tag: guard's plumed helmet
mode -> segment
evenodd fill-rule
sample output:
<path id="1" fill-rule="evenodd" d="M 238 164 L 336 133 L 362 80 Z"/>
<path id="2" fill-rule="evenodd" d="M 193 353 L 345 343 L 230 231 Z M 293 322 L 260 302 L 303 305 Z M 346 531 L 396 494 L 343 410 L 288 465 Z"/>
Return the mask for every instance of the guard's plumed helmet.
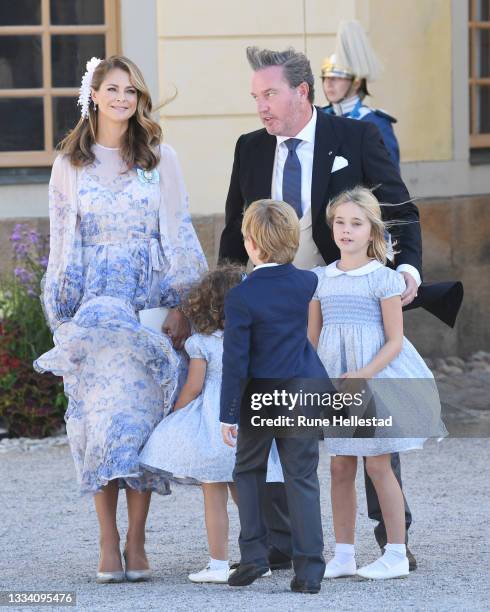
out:
<path id="1" fill-rule="evenodd" d="M 358 21 L 353 20 L 341 22 L 337 33 L 335 53 L 327 57 L 322 64 L 321 77 L 337 77 L 373 81 L 379 78 L 382 67 L 370 44 L 365 32 L 361 25 Z"/>

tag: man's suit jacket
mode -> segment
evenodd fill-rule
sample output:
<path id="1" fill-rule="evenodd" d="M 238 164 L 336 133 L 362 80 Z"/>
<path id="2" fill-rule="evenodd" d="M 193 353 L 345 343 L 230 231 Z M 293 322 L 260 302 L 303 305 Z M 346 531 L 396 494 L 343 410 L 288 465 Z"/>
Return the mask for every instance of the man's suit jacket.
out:
<path id="1" fill-rule="evenodd" d="M 374 193 L 380 203 L 400 204 L 410 199 L 408 192 L 384 145 L 378 129 L 372 123 L 330 116 L 318 109 L 313 162 L 311 203 L 313 239 L 327 265 L 339 258 L 339 251 L 333 240 L 325 218 L 325 213 L 328 202 L 344 190 L 360 185 L 372 188 L 379 185 Z M 245 264 L 248 260 L 240 230 L 244 208 L 257 199 L 270 198 L 277 137 L 269 135 L 264 128 L 241 136 L 237 141 L 230 185 L 226 203 L 225 228 L 221 237 L 219 256 L 220 261 L 227 259 Z M 393 239 L 397 241 L 396 265 L 404 263 L 412 265 L 421 273 L 422 269 L 421 253 L 422 249 L 418 209 L 413 203 L 408 202 L 402 205 L 382 208 L 384 219 L 404 222 L 390 229 Z M 343 156 L 348 162 L 348 166 L 331 173 L 335 156 Z"/>
<path id="2" fill-rule="evenodd" d="M 250 378 L 286 379 L 291 378 L 326 378 L 327 374 L 315 350 L 307 338 L 308 307 L 319 280 L 313 272 L 296 269 L 291 263 L 277 266 L 260 268 L 253 272 L 239 285 L 232 288 L 227 294 L 225 300 L 225 319 L 220 421 L 226 423 L 239 423 L 241 383 Z"/>

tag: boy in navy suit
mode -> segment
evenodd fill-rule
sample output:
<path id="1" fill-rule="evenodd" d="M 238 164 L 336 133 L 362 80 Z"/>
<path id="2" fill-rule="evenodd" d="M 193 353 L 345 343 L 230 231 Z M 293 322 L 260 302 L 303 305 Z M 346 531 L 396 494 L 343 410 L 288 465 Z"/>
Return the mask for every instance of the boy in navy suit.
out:
<path id="1" fill-rule="evenodd" d="M 248 278 L 228 292 L 225 302 L 225 325 L 220 418 L 224 443 L 237 447 L 234 477 L 237 488 L 241 531 L 239 539 L 241 558 L 239 567 L 229 576 L 229 586 L 246 586 L 268 571 L 267 531 L 262 512 L 268 455 L 274 435 L 271 431 L 253 431 L 247 427 L 238 428 L 242 381 L 249 379 L 328 378 L 323 366 L 307 337 L 308 306 L 318 283 L 315 273 L 295 268 L 291 263 L 299 246 L 299 224 L 297 214 L 289 204 L 270 200 L 259 200 L 248 207 L 244 215 L 242 229 L 246 250 L 255 268 Z M 290 586 L 294 592 L 319 593 L 324 572 L 323 541 L 317 471 L 319 450 L 318 437 L 278 437 L 276 441 L 283 470 L 292 531 L 294 576 Z"/>

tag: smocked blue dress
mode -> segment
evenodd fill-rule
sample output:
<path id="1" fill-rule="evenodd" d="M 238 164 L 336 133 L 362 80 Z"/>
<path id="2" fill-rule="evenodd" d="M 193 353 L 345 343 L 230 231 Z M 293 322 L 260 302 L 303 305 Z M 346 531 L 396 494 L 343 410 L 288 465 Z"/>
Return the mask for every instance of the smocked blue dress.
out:
<path id="1" fill-rule="evenodd" d="M 321 305 L 323 324 L 317 350 L 330 378 L 338 385 L 342 374 L 359 370 L 369 364 L 385 343 L 385 337 L 381 307 L 382 300 L 401 295 L 405 290 L 405 281 L 401 274 L 373 260 L 360 268 L 346 272 L 339 269 L 336 261 L 325 267 L 313 268 L 319 280 L 313 300 L 318 300 Z M 403 338 L 402 350 L 390 363 L 367 382 L 367 389 L 373 398 L 378 418 L 385 419 L 391 415 L 395 426 L 377 428 L 374 437 L 358 438 L 329 436 L 327 431 L 325 441 L 327 448 L 332 454 L 365 456 L 383 454 L 421 448 L 428 437 L 442 438 L 448 433 L 440 417 L 440 402 L 436 384 L 431 372 L 415 348 L 407 338 Z"/>

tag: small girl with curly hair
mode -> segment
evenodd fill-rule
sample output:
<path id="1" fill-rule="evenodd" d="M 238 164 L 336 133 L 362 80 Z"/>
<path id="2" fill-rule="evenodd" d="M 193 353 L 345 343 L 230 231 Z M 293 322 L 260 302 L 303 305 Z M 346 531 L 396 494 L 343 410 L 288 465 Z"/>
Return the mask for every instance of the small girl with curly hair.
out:
<path id="1" fill-rule="evenodd" d="M 222 367 L 224 316 L 224 298 L 229 289 L 240 283 L 243 277 L 243 269 L 232 265 L 226 265 L 208 273 L 189 294 L 183 306 L 184 312 L 192 323 L 194 333 L 185 341 L 185 349 L 190 359 L 187 379 L 174 406 L 173 413 L 161 421 L 152 434 L 140 455 L 141 465 L 148 469 L 172 475 L 176 479 L 192 479 L 202 484 L 210 560 L 206 568 L 188 576 L 192 582 L 226 583 L 230 572 L 228 556 L 228 542 L 229 522 L 227 508 L 228 490 L 236 504 L 236 491 L 232 474 L 235 463 L 235 449 L 222 443 L 219 417 Z M 282 473 L 277 449 L 273 447 L 269 458 L 268 481 L 282 481 Z"/>

